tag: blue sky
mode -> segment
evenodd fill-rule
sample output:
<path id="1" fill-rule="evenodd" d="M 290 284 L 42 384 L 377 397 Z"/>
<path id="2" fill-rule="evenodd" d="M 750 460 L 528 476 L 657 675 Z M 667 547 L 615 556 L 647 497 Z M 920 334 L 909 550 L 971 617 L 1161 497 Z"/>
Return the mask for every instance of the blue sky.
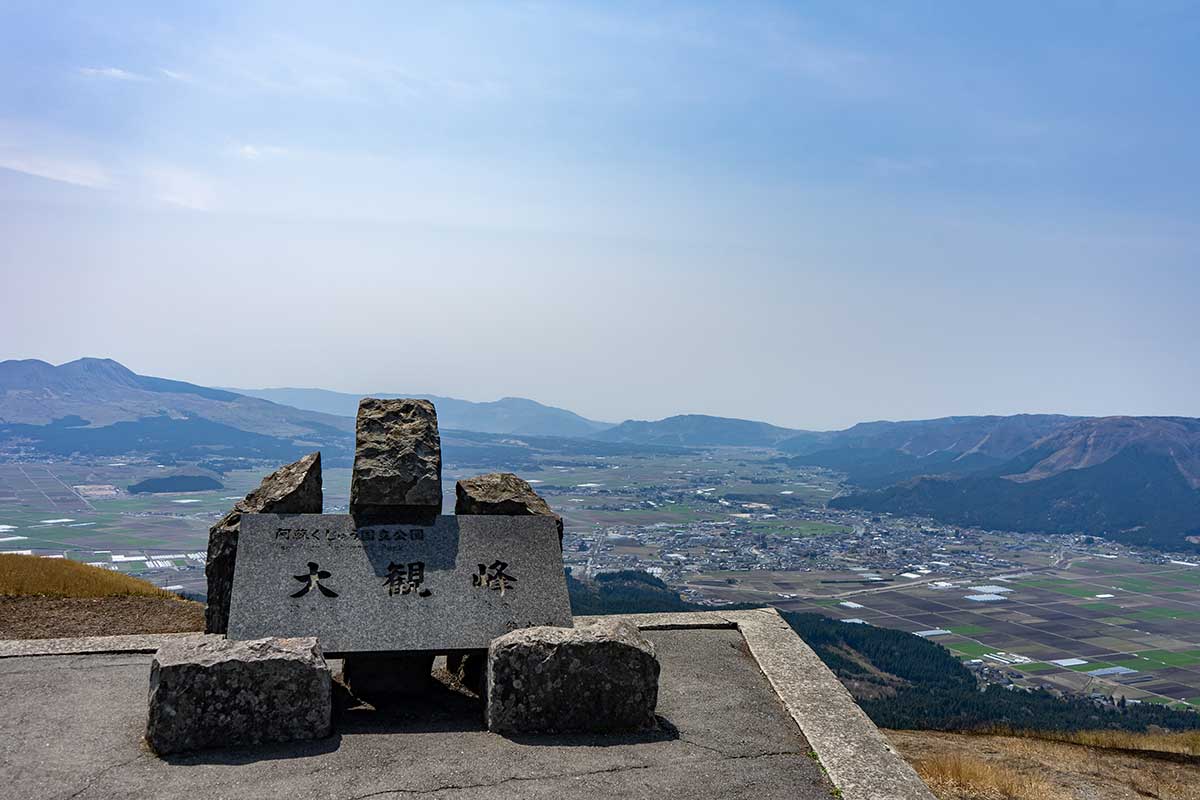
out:
<path id="1" fill-rule="evenodd" d="M 1181 3 L 610 3 L 324 4 L 0 3 L 0 268 L 8 301 L 0 318 L 0 357 L 113 357 L 139 371 L 221 386 L 315 385 L 350 391 L 424 391 L 481 400 L 521 394 L 607 420 L 701 411 L 822 429 L 869 419 L 1028 411 L 1199 415 L 1200 142 L 1200 5 Z"/>

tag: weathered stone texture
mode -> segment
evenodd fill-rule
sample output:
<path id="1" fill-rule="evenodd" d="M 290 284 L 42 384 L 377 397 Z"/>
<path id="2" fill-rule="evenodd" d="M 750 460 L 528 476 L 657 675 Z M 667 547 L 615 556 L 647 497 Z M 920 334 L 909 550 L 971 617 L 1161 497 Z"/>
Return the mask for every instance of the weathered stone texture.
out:
<path id="1" fill-rule="evenodd" d="M 190 637 L 166 644 L 157 652 L 152 663 L 149 694 L 149 715 L 146 737 L 151 748 L 160 755 L 203 749 L 322 738 L 331 732 L 332 697 L 330 672 L 315 638 L 265 639 L 236 642 L 217 635 Z"/>
<path id="2" fill-rule="evenodd" d="M 360 402 L 356 426 L 356 449 L 351 486 L 350 511 L 352 515 L 376 517 L 390 521 L 423 514 L 440 513 L 442 500 L 441 485 L 441 454 L 436 412 L 432 403 L 426 400 L 365 398 Z"/>
<path id="3" fill-rule="evenodd" d="M 487 722 L 489 730 L 500 732 L 553 733 L 560 732 L 614 732 L 639 730 L 652 726 L 657 699 L 660 667 L 652 644 L 628 621 L 606 620 L 584 628 L 537 627 L 514 631 L 492 641 L 489 650 L 487 680 Z"/>
<path id="4" fill-rule="evenodd" d="M 505 515 L 510 516 L 541 515 L 555 517 L 561 544 L 563 532 L 563 520 L 533 488 L 528 482 L 511 473 L 488 473 L 456 482 L 456 500 L 455 513 L 463 515 Z"/>
<path id="5" fill-rule="evenodd" d="M 314 452 L 289 465 L 282 467 L 264 479 L 258 488 L 251 492 L 215 525 L 210 529 L 206 568 L 207 586 L 206 633 L 225 633 L 227 629 L 231 591 L 242 515 L 252 513 L 321 513 L 323 507 L 320 452 Z"/>
<path id="6" fill-rule="evenodd" d="M 429 524 L 412 521 L 362 526 L 362 519 L 346 515 L 245 515 L 227 633 L 234 639 L 253 639 L 268 636 L 318 636 L 326 654 L 413 652 L 449 653 L 487 648 L 492 639 L 520 627 L 571 624 L 570 604 L 554 522 L 550 517 L 470 516 L 439 515 Z"/>

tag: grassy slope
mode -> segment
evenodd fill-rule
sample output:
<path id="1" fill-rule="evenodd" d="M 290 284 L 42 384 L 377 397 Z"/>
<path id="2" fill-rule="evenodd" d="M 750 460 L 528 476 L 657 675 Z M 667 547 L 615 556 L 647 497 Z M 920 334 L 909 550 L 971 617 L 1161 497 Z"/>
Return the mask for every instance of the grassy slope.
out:
<path id="1" fill-rule="evenodd" d="M 1011 736 L 938 733 L 923 731 L 886 731 L 890 740 L 925 780 L 940 800 L 1120 800 L 1137 797 L 1200 800 L 1200 758 L 1176 754 L 1195 751 L 1197 742 L 1194 734 L 1157 735 L 1099 732 L 1099 738 L 1088 732 L 1073 734 L 1077 741 L 1046 740 L 1034 735 Z"/>
<path id="2" fill-rule="evenodd" d="M 52 559 L 14 554 L 0 554 L 0 596 L 31 596 L 88 598 L 126 596 L 157 597 L 174 600 L 176 596 L 142 580 L 112 571 L 64 559 Z"/>
<path id="3" fill-rule="evenodd" d="M 0 639 L 28 639 L 201 631 L 204 626 L 204 606 L 181 598 L 137 578 L 63 559 L 50 559 L 12 554 L 0 554 Z"/>

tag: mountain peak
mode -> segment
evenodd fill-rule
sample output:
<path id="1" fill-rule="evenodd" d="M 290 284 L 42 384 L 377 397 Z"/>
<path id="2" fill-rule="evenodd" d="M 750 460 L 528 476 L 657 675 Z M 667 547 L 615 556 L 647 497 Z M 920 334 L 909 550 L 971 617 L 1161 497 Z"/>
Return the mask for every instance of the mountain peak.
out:
<path id="1" fill-rule="evenodd" d="M 122 364 L 112 359 L 106 358 L 83 357 L 60 365 L 54 369 L 63 374 L 77 375 L 95 379 L 121 383 L 127 385 L 137 385 L 139 376 Z"/>
<path id="2" fill-rule="evenodd" d="M 698 414 L 682 414 L 655 421 L 628 420 L 613 428 L 601 432 L 595 437 L 607 441 L 647 444 L 666 444 L 688 446 L 771 446 L 803 432 L 780 427 L 763 422 Z"/>

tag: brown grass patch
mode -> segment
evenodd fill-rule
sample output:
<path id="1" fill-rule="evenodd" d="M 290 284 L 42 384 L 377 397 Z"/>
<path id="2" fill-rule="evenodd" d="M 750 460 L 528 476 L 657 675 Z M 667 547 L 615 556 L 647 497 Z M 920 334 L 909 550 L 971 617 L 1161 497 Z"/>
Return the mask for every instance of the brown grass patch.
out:
<path id="1" fill-rule="evenodd" d="M 1105 729 L 1081 731 L 1053 731 L 1016 729 L 1006 726 L 993 726 L 982 730 L 960 732 L 965 736 L 996 736 L 1018 739 L 1036 740 L 1074 744 L 1093 748 L 1200 757 L 1200 730 L 1181 732 L 1137 732 Z"/>
<path id="2" fill-rule="evenodd" d="M 90 598 L 0 597 L 0 639 L 33 639 L 187 632 L 204 631 L 204 605 L 180 599 L 133 596 Z"/>
<path id="3" fill-rule="evenodd" d="M 65 559 L 52 559 L 16 554 L 0 554 L 0 596 L 28 596 L 85 598 L 135 596 L 167 598 L 176 599 L 176 596 L 142 580 L 127 575 Z"/>
<path id="4" fill-rule="evenodd" d="M 1073 732 L 1007 730 L 999 734 L 1012 737 L 1062 742 L 1098 748 L 1200 756 L 1200 730 L 1177 733 L 1143 733 L 1115 730 L 1098 730 Z"/>
<path id="5" fill-rule="evenodd" d="M 1000 764 L 959 753 L 948 753 L 926 757 L 913 763 L 919 775 L 941 800 L 1058 800 L 1065 797 L 1054 790 L 1052 786 L 1037 778 L 1023 775 Z"/>
<path id="6" fill-rule="evenodd" d="M 1046 739 L 1032 733 L 1021 736 L 910 731 L 887 731 L 888 738 L 929 783 L 940 800 L 995 800 L 999 798 L 1018 798 L 1041 782 L 1044 788 L 1034 790 L 1040 800 L 1130 800 L 1134 798 L 1157 798 L 1161 800 L 1200 800 L 1200 758 L 1176 752 L 1186 746 L 1187 736 L 1106 732 L 1062 735 L 1092 741 L 1088 744 Z M 994 778 L 971 762 L 983 762 L 1009 774 L 1010 779 Z M 1010 776 L 1023 776 L 1030 780 L 1024 785 Z"/>

